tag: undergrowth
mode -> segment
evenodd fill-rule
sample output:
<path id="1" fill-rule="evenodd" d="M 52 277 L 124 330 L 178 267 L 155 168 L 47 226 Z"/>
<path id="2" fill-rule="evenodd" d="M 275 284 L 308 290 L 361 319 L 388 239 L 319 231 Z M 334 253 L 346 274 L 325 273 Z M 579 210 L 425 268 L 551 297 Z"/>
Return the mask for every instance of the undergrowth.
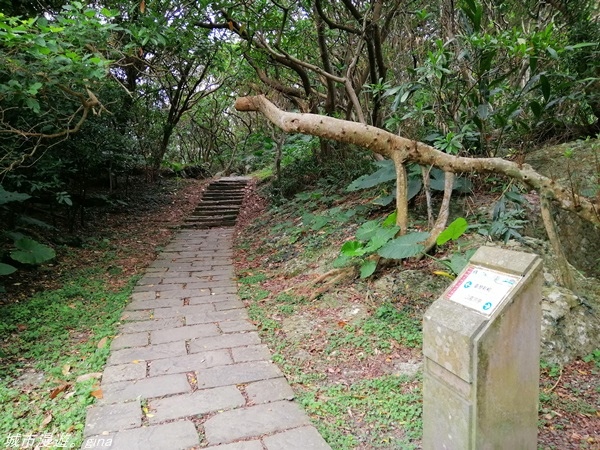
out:
<path id="1" fill-rule="evenodd" d="M 89 268 L 64 277 L 61 288 L 37 293 L 25 301 L 1 306 L 2 320 L 0 324 L 0 355 L 2 362 L 0 369 L 0 402 L 3 406 L 0 416 L 0 442 L 8 447 L 9 439 L 21 443 L 33 442 L 39 444 L 46 438 L 46 442 L 58 443 L 59 438 L 73 447 L 81 446 L 83 428 L 85 423 L 86 407 L 95 401 L 94 393 L 98 388 L 98 373 L 102 371 L 109 353 L 109 341 L 115 334 L 118 321 L 137 278 L 131 278 L 124 288 L 114 291 L 104 279 L 105 269 Z"/>

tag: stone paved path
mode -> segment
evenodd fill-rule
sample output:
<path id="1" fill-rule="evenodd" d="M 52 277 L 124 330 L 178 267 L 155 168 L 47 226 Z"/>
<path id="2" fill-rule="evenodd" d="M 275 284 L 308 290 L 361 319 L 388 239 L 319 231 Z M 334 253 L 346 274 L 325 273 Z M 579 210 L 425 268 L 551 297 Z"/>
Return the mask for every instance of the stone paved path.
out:
<path id="1" fill-rule="evenodd" d="M 217 450 L 321 450 L 330 449 L 299 406 L 292 401 L 293 393 L 282 373 L 270 360 L 271 355 L 266 345 L 262 344 L 258 334 L 237 294 L 232 263 L 232 228 L 214 228 L 205 230 L 185 230 L 178 233 L 139 282 L 124 313 L 120 334 L 112 341 L 111 352 L 101 383 L 103 398 L 88 410 L 82 448 L 121 450 L 168 450 L 198 448 Z"/>

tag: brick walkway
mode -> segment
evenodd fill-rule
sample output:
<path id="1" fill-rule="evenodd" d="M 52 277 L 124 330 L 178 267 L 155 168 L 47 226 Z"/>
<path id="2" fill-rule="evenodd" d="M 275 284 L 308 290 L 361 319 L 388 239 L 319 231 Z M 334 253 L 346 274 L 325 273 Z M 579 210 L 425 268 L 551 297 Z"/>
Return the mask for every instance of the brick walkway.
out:
<path id="1" fill-rule="evenodd" d="M 169 450 L 195 448 L 218 450 L 318 450 L 330 449 L 299 406 L 292 401 L 293 393 L 282 373 L 270 360 L 270 352 L 261 340 L 237 294 L 232 265 L 232 228 L 181 231 L 150 267 L 138 284 L 125 311 L 120 333 L 112 342 L 111 353 L 102 378 L 103 398 L 88 410 L 82 449 Z"/>

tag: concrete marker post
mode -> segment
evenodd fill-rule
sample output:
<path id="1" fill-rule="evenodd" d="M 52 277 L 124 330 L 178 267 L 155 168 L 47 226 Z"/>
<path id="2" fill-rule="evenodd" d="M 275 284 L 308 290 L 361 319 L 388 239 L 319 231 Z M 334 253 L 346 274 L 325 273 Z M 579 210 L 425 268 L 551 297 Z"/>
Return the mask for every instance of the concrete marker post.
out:
<path id="1" fill-rule="evenodd" d="M 423 327 L 424 378 L 423 399 L 423 449 L 475 450 L 494 449 L 519 450 L 536 450 L 539 391 L 539 361 L 540 347 L 542 267 L 540 258 L 536 255 L 490 247 L 480 247 L 467 266 L 441 297 L 432 304 L 425 313 Z"/>

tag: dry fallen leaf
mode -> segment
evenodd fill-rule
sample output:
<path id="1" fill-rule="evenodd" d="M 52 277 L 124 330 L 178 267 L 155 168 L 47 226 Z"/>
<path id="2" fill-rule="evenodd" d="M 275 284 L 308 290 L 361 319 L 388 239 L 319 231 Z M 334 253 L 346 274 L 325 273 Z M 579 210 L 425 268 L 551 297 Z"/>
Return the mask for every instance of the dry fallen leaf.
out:
<path id="1" fill-rule="evenodd" d="M 52 420 L 53 418 L 52 414 L 48 414 L 44 419 L 42 422 L 41 427 L 42 428 L 43 428 L 49 424 Z"/>
<path id="2" fill-rule="evenodd" d="M 103 398 L 103 394 L 102 389 L 99 389 L 92 391 L 90 394 L 97 399 L 101 399 Z"/>
<path id="3" fill-rule="evenodd" d="M 97 347 L 99 349 L 101 349 L 105 347 L 107 342 L 107 337 L 104 337 L 98 342 Z"/>
<path id="4" fill-rule="evenodd" d="M 65 383 L 52 390 L 50 394 L 50 398 L 52 399 L 56 398 L 59 394 L 65 391 L 70 385 L 69 383 Z"/>
<path id="5" fill-rule="evenodd" d="M 98 379 L 102 377 L 102 373 L 98 372 L 94 373 L 90 373 L 78 376 L 76 380 L 78 383 L 87 381 L 91 379 Z"/>
<path id="6" fill-rule="evenodd" d="M 69 364 L 65 364 L 62 368 L 62 374 L 65 376 L 69 374 L 70 372 L 71 366 Z"/>

